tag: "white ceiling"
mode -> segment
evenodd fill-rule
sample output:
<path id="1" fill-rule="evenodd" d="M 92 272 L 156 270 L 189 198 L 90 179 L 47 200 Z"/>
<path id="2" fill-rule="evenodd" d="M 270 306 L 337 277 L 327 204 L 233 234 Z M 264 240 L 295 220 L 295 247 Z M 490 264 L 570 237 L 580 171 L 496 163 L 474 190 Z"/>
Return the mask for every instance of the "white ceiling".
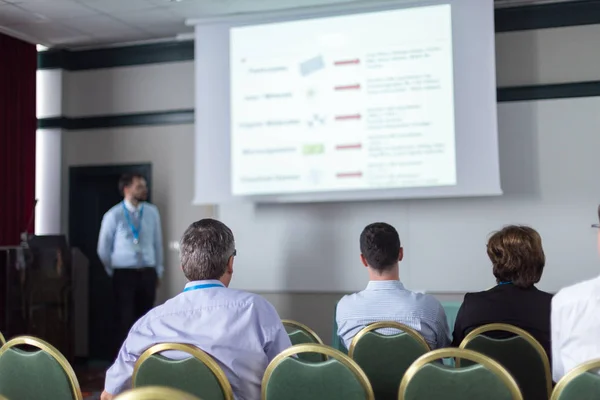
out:
<path id="1" fill-rule="evenodd" d="M 94 47 L 123 43 L 150 41 L 162 39 L 174 39 L 177 35 L 191 32 L 192 28 L 184 25 L 185 19 L 254 12 L 339 3 L 354 2 L 353 0 L 0 0 L 0 31 L 27 41 L 52 47 L 71 48 Z M 566 0 L 495 0 L 500 4 L 513 3 L 524 4 L 562 1 Z"/>

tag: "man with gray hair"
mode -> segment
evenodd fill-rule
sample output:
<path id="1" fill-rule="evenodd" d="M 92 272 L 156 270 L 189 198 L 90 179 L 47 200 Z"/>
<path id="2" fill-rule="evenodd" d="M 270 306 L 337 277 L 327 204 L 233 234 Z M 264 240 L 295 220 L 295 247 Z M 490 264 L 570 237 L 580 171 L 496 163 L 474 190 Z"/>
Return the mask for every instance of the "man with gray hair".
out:
<path id="1" fill-rule="evenodd" d="M 189 281 L 182 293 L 150 311 L 135 323 L 123 345 L 113 366 L 107 371 L 104 391 L 100 400 L 110 400 L 114 396 L 131 387 L 131 379 L 135 362 L 146 349 L 158 343 L 171 342 L 191 344 L 211 355 L 223 369 L 233 389 L 236 399 L 260 399 L 261 381 L 268 363 L 283 350 L 291 346 L 289 338 L 274 307 L 263 298 L 257 295 L 228 288 L 234 271 L 233 267 L 236 254 L 233 234 L 227 226 L 213 219 L 203 219 L 192 224 L 185 232 L 180 243 L 181 268 Z"/>

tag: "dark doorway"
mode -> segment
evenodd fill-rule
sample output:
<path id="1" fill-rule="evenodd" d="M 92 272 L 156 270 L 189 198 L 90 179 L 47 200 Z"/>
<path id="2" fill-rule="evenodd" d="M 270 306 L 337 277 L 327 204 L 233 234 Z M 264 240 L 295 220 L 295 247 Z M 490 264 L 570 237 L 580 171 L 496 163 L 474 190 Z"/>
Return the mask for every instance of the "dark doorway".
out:
<path id="1" fill-rule="evenodd" d="M 118 189 L 118 183 L 120 176 L 126 173 L 138 173 L 144 176 L 148 183 L 148 201 L 151 201 L 151 188 L 152 168 L 151 164 L 137 164 L 135 165 L 119 165 L 71 167 L 69 173 L 69 239 L 71 246 L 80 248 L 90 261 L 89 280 L 89 358 L 93 360 L 105 360 L 112 361 L 117 353 L 119 344 L 115 337 L 114 305 L 111 280 L 106 273 L 96 253 L 98 235 L 103 214 L 122 199 Z"/>

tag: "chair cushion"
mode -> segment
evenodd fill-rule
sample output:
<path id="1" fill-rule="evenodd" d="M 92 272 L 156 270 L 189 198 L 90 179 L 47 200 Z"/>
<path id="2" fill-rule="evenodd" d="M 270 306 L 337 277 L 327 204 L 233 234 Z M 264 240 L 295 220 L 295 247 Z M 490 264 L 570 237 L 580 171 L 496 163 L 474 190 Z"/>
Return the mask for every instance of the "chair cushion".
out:
<path id="1" fill-rule="evenodd" d="M 27 351 L 12 347 L 0 356 L 0 394 L 9 399 L 20 400 L 70 400 L 75 398 L 68 376 L 57 361 L 50 355 L 40 350 L 34 351 Z"/>
<path id="2" fill-rule="evenodd" d="M 366 393 L 360 382 L 352 371 L 338 361 L 334 359 L 319 363 L 312 363 L 294 358 L 286 358 L 276 367 L 266 384 L 266 399 L 307 400 L 362 400 L 366 399 Z"/>
<path id="3" fill-rule="evenodd" d="M 292 345 L 305 344 L 309 344 L 318 343 L 309 334 L 301 330 L 297 329 L 291 329 L 288 331 L 288 335 L 292 344 Z M 321 362 L 326 360 L 325 356 L 319 353 L 300 353 L 297 357 L 303 360 L 313 362 Z"/>
<path id="4" fill-rule="evenodd" d="M 422 367 L 411 380 L 405 393 L 405 400 L 441 399 L 448 400 L 483 399 L 490 400 L 512 400 L 511 393 L 498 376 L 481 365 L 474 365 L 462 368 L 454 368 L 435 363 L 431 363 Z"/>
<path id="5" fill-rule="evenodd" d="M 479 335 L 471 340 L 465 348 L 479 352 L 495 360 L 507 369 L 517 382 L 525 399 L 532 400 L 547 400 L 548 397 L 546 376 L 543 362 L 536 350 L 531 344 L 521 337 L 515 336 L 504 339 L 497 339 L 488 337 L 483 335 Z M 462 365 L 469 365 L 466 361 Z"/>
<path id="6" fill-rule="evenodd" d="M 180 360 L 173 360 L 158 354 L 154 354 L 142 363 L 138 370 L 134 384 L 134 387 L 150 386 L 161 386 L 175 388 L 186 392 L 192 394 L 205 400 L 220 400 L 226 398 L 216 377 L 208 367 L 199 360 L 193 357 Z"/>
<path id="7" fill-rule="evenodd" d="M 400 382 L 406 371 L 415 360 L 427 352 L 425 348 L 411 336 L 405 333 L 390 335 L 383 335 L 376 332 L 368 332 L 358 341 L 353 353 L 353 358 L 367 375 L 373 388 L 377 400 L 397 399 Z"/>
<path id="8" fill-rule="evenodd" d="M 588 372 L 580 375 L 575 378 L 565 387 L 558 400 L 596 400 L 600 398 L 600 378 L 597 374 Z"/>

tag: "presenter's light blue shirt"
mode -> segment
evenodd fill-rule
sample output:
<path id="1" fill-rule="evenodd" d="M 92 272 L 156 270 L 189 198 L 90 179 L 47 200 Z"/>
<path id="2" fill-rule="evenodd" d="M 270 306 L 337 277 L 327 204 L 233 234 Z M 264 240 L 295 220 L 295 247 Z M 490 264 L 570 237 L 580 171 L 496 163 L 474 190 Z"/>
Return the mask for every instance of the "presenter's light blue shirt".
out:
<path id="1" fill-rule="evenodd" d="M 346 347 L 349 348 L 351 341 L 361 329 L 372 323 L 384 321 L 394 321 L 408 326 L 419 332 L 424 338 L 432 350 L 446 347 L 450 345 L 450 332 L 445 312 L 440 302 L 432 296 L 407 290 L 400 281 L 392 280 L 385 281 L 370 281 L 365 290 L 351 295 L 344 296 L 337 305 L 336 317 L 338 328 L 338 335 L 343 341 Z M 398 330 L 388 329 L 382 329 L 377 332 L 384 334 L 395 334 Z"/>
<path id="2" fill-rule="evenodd" d="M 131 378 L 136 361 L 143 352 L 154 344 L 169 342 L 190 344 L 199 348 L 213 357 L 224 371 L 232 387 L 236 399 L 249 400 L 260 400 L 261 381 L 268 363 L 279 353 L 291 346 L 291 342 L 274 307 L 265 299 L 257 295 L 224 287 L 218 280 L 189 282 L 185 289 L 200 285 L 218 286 L 185 291 L 160 306 L 153 309 L 134 324 L 122 346 L 115 362 L 106 374 L 105 390 L 112 394 L 117 394 L 131 387 Z M 186 354 L 171 352 L 165 356 L 174 359 L 186 358 Z"/>
<path id="3" fill-rule="evenodd" d="M 136 207 L 126 201 L 116 205 L 106 212 L 103 218 L 98 239 L 97 253 L 109 276 L 112 276 L 115 269 L 121 269 L 147 267 L 155 267 L 158 277 L 162 277 L 164 269 L 162 236 L 160 216 L 157 207 L 144 201 Z M 130 221 L 137 227 L 141 225 L 139 232 L 139 245 L 134 245 L 134 235 L 125 212 L 129 213 Z"/>

